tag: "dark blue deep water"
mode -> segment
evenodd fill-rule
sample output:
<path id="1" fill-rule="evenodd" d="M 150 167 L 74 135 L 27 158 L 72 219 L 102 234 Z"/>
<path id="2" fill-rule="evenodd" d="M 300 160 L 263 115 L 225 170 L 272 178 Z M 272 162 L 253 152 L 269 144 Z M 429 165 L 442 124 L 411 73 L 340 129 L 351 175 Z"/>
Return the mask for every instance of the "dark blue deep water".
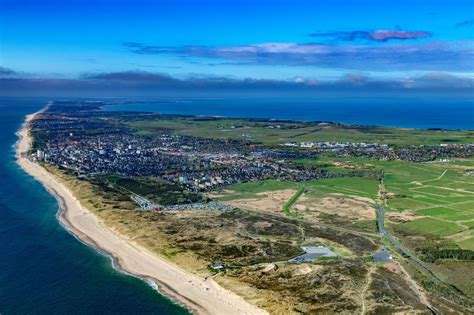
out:
<path id="1" fill-rule="evenodd" d="M 152 100 L 132 101 L 124 105 L 106 107 L 107 110 L 117 111 L 124 110 L 158 112 L 168 114 L 203 115 L 213 115 L 231 117 L 283 119 L 313 121 L 330 121 L 351 124 L 361 124 L 396 127 L 425 129 L 430 128 L 459 129 L 474 129 L 474 99 L 459 98 L 455 99 L 449 98 L 428 99 L 420 98 L 382 98 L 370 97 L 353 98 L 305 97 L 285 97 L 275 98 L 254 97 L 250 98 L 193 98 Z"/>
<path id="2" fill-rule="evenodd" d="M 113 269 L 109 258 L 101 255 L 78 241 L 61 227 L 55 217 L 58 207 L 54 198 L 37 182 L 21 170 L 15 163 L 13 146 L 17 138 L 15 133 L 19 128 L 26 114 L 35 112 L 43 106 L 46 100 L 36 99 L 11 99 L 0 99 L 0 200 L 0 314 L 15 314 L 36 313 L 45 314 L 86 313 L 109 314 L 127 313 L 186 314 L 186 311 L 159 294 L 144 282 L 136 278 L 122 274 Z"/>

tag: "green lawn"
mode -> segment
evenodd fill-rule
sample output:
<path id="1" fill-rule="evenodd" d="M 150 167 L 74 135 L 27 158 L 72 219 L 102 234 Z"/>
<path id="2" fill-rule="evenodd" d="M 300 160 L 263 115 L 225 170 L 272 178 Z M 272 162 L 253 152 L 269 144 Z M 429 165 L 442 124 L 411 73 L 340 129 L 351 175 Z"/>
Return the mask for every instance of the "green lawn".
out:
<path id="1" fill-rule="evenodd" d="M 295 161 L 302 164 L 321 167 L 327 170 L 337 171 L 342 174 L 348 174 L 355 170 L 384 170 L 386 191 L 389 193 L 388 210 L 405 211 L 411 211 L 426 217 L 406 223 L 399 223 L 400 228 L 406 229 L 412 233 L 431 234 L 442 238 L 451 235 L 470 229 L 474 229 L 474 195 L 468 190 L 474 183 L 474 177 L 465 175 L 462 168 L 454 163 L 420 163 L 416 164 L 402 161 L 381 161 L 359 158 L 323 156 L 319 158 Z M 309 196 L 314 195 L 322 196 L 336 193 L 351 196 L 367 197 L 373 199 L 377 198 L 379 181 L 375 179 L 347 176 L 344 177 L 309 181 L 300 183 L 273 181 L 249 182 L 235 185 L 229 188 L 237 191 L 234 196 L 224 198 L 255 198 L 259 192 L 270 191 L 290 188 L 296 190 L 302 188 L 306 189 L 305 194 Z M 474 249 L 474 232 L 471 237 L 465 237 L 463 232 L 458 238 L 451 239 L 454 243 L 465 249 Z"/>
<path id="2" fill-rule="evenodd" d="M 464 213 L 460 213 L 451 215 L 443 216 L 443 219 L 455 222 L 458 221 L 467 221 L 473 219 L 474 219 L 474 213 L 472 212 L 462 212 Z"/>
<path id="3" fill-rule="evenodd" d="M 305 192 L 305 188 L 303 187 L 301 187 L 284 205 L 282 209 L 285 214 L 289 216 L 295 216 L 295 213 L 291 211 L 291 207 L 295 204 L 299 197 Z"/>
<path id="4" fill-rule="evenodd" d="M 417 211 L 418 214 L 421 214 L 429 216 L 443 216 L 447 215 L 456 214 L 461 212 L 450 208 L 437 207 L 435 208 L 430 208 Z"/>
<path id="5" fill-rule="evenodd" d="M 304 185 L 310 192 L 313 190 L 321 190 L 328 193 L 338 193 L 355 196 L 366 197 L 374 199 L 377 197 L 378 191 L 378 182 L 377 180 L 354 177 L 343 177 L 341 178 L 334 178 L 318 180 L 314 180 L 305 182 Z"/>
<path id="6" fill-rule="evenodd" d="M 474 201 L 467 201 L 469 202 L 455 203 L 451 204 L 450 207 L 450 208 L 454 208 L 463 211 L 469 211 L 474 213 Z"/>
<path id="7" fill-rule="evenodd" d="M 456 233 L 463 231 L 463 228 L 454 223 L 450 222 L 442 221 L 434 218 L 426 217 L 427 218 L 422 218 L 403 224 L 406 229 L 424 234 L 431 234 L 440 236 L 444 236 Z"/>
<path id="8" fill-rule="evenodd" d="M 378 191 L 378 181 L 374 180 L 354 177 L 343 177 L 341 178 L 334 178 L 318 180 L 312 180 L 298 183 L 294 182 L 273 180 L 269 180 L 241 183 L 227 187 L 226 189 L 234 191 L 234 193 L 221 198 L 221 200 L 227 200 L 247 198 L 255 198 L 258 193 L 286 189 L 295 189 L 306 188 L 308 194 L 337 193 L 348 195 L 372 198 L 376 198 Z"/>
<path id="9" fill-rule="evenodd" d="M 437 203 L 431 200 L 422 200 L 415 198 L 411 197 L 409 198 L 397 198 L 389 199 L 388 202 L 388 207 L 391 209 L 395 209 L 403 211 L 404 210 L 413 210 L 426 207 L 435 206 L 436 204 Z"/>

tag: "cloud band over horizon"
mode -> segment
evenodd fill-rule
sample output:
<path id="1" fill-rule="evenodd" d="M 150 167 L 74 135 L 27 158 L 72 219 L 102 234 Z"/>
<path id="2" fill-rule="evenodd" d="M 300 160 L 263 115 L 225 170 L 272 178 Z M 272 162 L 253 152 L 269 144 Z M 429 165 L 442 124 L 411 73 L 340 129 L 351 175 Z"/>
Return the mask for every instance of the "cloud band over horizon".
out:
<path id="1" fill-rule="evenodd" d="M 431 95 L 438 93 L 449 95 L 459 95 L 470 98 L 474 97 L 474 80 L 450 75 L 445 73 L 435 72 L 421 76 L 399 80 L 387 80 L 373 79 L 361 73 L 349 73 L 336 80 L 318 80 L 299 77 L 291 80 L 248 79 L 234 79 L 222 77 L 209 78 L 191 77 L 180 79 L 164 74 L 141 71 L 130 71 L 103 73 L 89 73 L 75 79 L 68 79 L 28 77 L 11 69 L 0 68 L 0 95 L 41 95 L 41 91 L 46 95 L 77 95 L 75 94 L 130 96 L 145 95 L 161 95 L 165 93 L 183 93 L 187 95 L 207 93 L 216 94 L 236 94 L 262 92 L 271 92 L 275 95 L 282 94 L 303 94 L 307 93 L 315 95 L 396 95 L 403 96 L 409 94 Z"/>

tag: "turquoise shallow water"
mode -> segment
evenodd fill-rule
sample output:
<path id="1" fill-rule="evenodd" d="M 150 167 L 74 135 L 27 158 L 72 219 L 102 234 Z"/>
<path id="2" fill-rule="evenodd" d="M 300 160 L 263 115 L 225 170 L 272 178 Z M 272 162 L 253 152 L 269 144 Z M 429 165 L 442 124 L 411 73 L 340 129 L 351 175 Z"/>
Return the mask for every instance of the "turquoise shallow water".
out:
<path id="1" fill-rule="evenodd" d="M 120 314 L 188 314 L 186 310 L 160 295 L 142 280 L 121 273 L 113 269 L 110 259 L 79 242 L 62 228 L 55 217 L 58 207 L 54 198 L 37 182 L 21 170 L 15 163 L 13 146 L 17 138 L 15 133 L 19 128 L 26 114 L 32 113 L 43 107 L 47 100 L 37 99 L 0 99 L 0 196 L 0 314 L 23 314 L 27 313 L 56 314 L 72 313 L 105 314 L 109 313 Z"/>

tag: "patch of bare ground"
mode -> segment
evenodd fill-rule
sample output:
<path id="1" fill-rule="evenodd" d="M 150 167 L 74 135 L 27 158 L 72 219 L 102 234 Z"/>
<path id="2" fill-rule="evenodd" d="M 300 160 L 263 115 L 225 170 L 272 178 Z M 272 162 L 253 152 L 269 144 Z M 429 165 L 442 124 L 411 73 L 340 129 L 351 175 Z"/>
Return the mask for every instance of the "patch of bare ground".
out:
<path id="1" fill-rule="evenodd" d="M 252 198 L 238 199 L 224 202 L 238 208 L 271 213 L 281 213 L 283 205 L 297 192 L 293 189 L 286 189 L 280 190 L 257 193 L 258 198 Z"/>
<path id="2" fill-rule="evenodd" d="M 348 226 L 358 222 L 367 221 L 365 222 L 375 221 L 375 212 L 371 205 L 375 202 L 371 199 L 362 197 L 348 197 L 341 194 L 332 194 L 322 197 L 310 193 L 301 195 L 291 210 L 302 216 L 307 222 L 312 223 L 326 222 L 338 225 Z M 238 208 L 267 213 L 282 215 L 282 206 L 294 195 L 296 191 L 291 189 L 280 190 L 255 194 L 259 197 L 257 198 L 247 198 L 225 201 L 225 203 Z"/>
<path id="3" fill-rule="evenodd" d="M 394 262 L 388 262 L 383 265 L 383 267 L 389 270 L 390 272 L 398 274 L 402 274 L 404 272 L 401 270 L 401 266 L 398 263 Z"/>
<path id="4" fill-rule="evenodd" d="M 215 199 L 229 195 L 235 193 L 233 190 L 225 189 L 223 189 L 218 192 L 214 191 L 213 191 L 206 193 L 206 196 L 211 199 Z"/>
<path id="5" fill-rule="evenodd" d="M 457 233 L 456 233 L 446 236 L 447 239 L 451 239 L 457 241 L 457 242 L 472 238 L 472 233 L 471 235 L 472 230 L 470 229 L 465 229 L 467 230 Z M 459 222 L 458 223 L 459 225 Z"/>
<path id="6" fill-rule="evenodd" d="M 362 169 L 373 168 L 373 164 L 367 164 L 369 163 L 363 164 L 361 164 L 350 161 L 333 161 L 330 163 L 337 167 L 349 170 L 358 170 Z"/>
<path id="7" fill-rule="evenodd" d="M 306 194 L 299 198 L 294 207 L 298 211 L 304 211 L 305 219 L 310 221 L 317 222 L 321 214 L 332 215 L 336 215 L 352 222 L 366 220 L 375 220 L 375 210 L 370 206 L 374 203 L 373 199 L 360 197 L 349 197 L 338 194 L 331 194 L 325 197 L 313 196 Z"/>
<path id="8" fill-rule="evenodd" d="M 372 276 L 377 267 L 371 265 L 366 275 L 366 282 L 361 292 L 361 313 L 362 315 L 366 314 L 367 310 L 367 306 L 366 297 L 368 290 L 372 282 Z"/>
<path id="9" fill-rule="evenodd" d="M 386 213 L 385 211 L 385 216 L 386 220 L 396 223 L 412 221 L 424 217 L 416 214 L 410 211 L 404 211 L 400 212 L 396 211 L 387 211 Z"/>

